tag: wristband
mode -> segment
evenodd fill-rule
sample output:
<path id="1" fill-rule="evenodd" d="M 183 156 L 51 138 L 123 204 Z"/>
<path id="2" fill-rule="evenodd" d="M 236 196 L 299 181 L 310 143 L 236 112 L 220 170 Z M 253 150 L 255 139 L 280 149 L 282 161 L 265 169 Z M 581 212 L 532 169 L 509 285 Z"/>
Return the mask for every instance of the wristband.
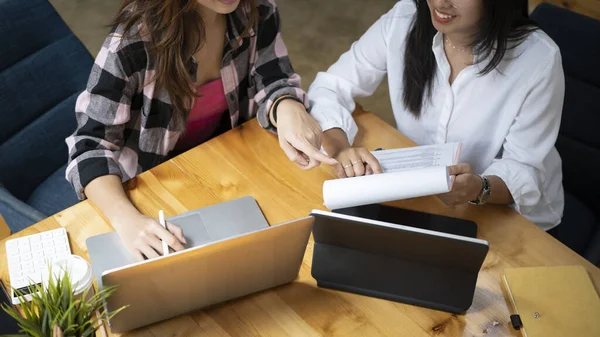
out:
<path id="1" fill-rule="evenodd" d="M 284 95 L 279 97 L 278 97 L 274 103 L 271 109 L 271 122 L 275 128 L 276 126 L 277 128 L 277 109 L 279 104 L 283 101 L 287 99 L 290 99 L 304 105 L 303 101 L 296 97 L 291 95 Z"/>

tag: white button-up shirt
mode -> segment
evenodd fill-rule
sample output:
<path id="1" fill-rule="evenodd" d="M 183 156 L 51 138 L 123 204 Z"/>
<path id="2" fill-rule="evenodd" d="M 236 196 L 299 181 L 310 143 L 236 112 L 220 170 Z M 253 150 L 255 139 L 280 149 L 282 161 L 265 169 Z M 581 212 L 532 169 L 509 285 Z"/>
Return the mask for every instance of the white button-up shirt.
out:
<path id="1" fill-rule="evenodd" d="M 387 73 L 393 111 L 399 130 L 420 145 L 459 142 L 463 144 L 460 161 L 471 165 L 475 173 L 498 176 L 505 182 L 514 199 L 513 208 L 547 231 L 559 224 L 562 217 L 564 202 L 562 179 L 561 159 L 554 146 L 559 131 L 564 95 L 564 76 L 559 48 L 543 31 L 532 32 L 519 47 L 509 49 L 497 69 L 483 76 L 477 73 L 487 65 L 489 59 L 465 68 L 450 86 L 449 80 L 451 69 L 444 51 L 442 33 L 435 36 L 432 47 L 437 64 L 431 99 L 425 99 L 420 118 L 415 118 L 402 102 L 405 41 L 416 10 L 413 1 L 402 0 L 389 12 L 381 17 L 328 71 L 319 73 L 308 93 L 312 107 L 311 112 L 325 131 L 332 128 L 340 128 L 346 132 L 351 143 L 356 135 L 357 127 L 351 115 L 355 107 L 354 98 L 372 95 Z"/>

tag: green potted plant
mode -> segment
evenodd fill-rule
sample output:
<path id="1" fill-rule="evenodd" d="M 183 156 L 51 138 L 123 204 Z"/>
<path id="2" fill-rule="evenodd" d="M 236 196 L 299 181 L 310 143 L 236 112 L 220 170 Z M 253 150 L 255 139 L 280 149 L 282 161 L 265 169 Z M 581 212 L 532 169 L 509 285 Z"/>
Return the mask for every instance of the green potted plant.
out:
<path id="1" fill-rule="evenodd" d="M 94 294 L 91 286 L 84 290 L 82 294 L 74 294 L 73 288 L 69 273 L 65 271 L 61 276 L 49 278 L 46 286 L 39 284 L 33 285 L 31 289 L 32 301 L 26 301 L 23 293 L 17 292 L 21 302 L 20 311 L 15 307 L 7 305 L 2 305 L 2 309 L 15 319 L 19 326 L 21 335 L 3 337 L 92 337 L 101 326 L 104 318 L 111 318 L 124 308 L 108 313 L 104 311 L 104 301 L 115 291 L 115 287 L 107 287 Z"/>

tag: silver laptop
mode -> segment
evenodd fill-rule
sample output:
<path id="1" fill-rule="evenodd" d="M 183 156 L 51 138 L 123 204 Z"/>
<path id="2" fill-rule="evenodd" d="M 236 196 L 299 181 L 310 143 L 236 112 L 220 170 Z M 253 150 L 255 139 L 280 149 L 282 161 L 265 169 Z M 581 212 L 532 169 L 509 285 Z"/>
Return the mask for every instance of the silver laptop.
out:
<path id="1" fill-rule="evenodd" d="M 212 305 L 291 282 L 297 277 L 312 228 L 313 217 L 308 217 L 269 227 L 255 200 L 249 196 L 239 199 L 203 208 L 168 219 L 182 228 L 188 244 L 188 249 L 165 256 L 136 263 L 121 243 L 117 234 L 113 232 L 89 238 L 86 242 L 94 273 L 97 278 L 99 287 L 118 285 L 117 291 L 107 300 L 106 309 L 112 311 L 124 306 L 129 306 L 109 321 L 112 333 L 121 333 Z"/>
<path id="2" fill-rule="evenodd" d="M 191 248 L 269 227 L 268 223 L 254 198 L 247 196 L 241 198 L 201 208 L 172 217 L 166 220 L 182 228 L 187 242 L 186 248 Z M 105 271 L 129 265 L 136 262 L 134 258 L 122 244 L 116 231 L 87 238 L 86 243 L 94 275 L 97 280 L 99 288 L 102 288 L 102 275 Z"/>

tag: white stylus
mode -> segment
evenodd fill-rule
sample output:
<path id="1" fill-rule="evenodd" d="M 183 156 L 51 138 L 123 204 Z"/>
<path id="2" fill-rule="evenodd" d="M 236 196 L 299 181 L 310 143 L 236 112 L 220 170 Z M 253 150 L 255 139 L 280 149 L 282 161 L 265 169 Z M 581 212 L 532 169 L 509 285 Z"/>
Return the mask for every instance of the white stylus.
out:
<path id="1" fill-rule="evenodd" d="M 159 221 L 163 228 L 167 229 L 166 227 L 166 223 L 164 218 L 164 214 L 163 210 L 159 210 Z M 169 254 L 169 248 L 166 242 L 162 240 L 163 256 L 165 256 Z"/>

